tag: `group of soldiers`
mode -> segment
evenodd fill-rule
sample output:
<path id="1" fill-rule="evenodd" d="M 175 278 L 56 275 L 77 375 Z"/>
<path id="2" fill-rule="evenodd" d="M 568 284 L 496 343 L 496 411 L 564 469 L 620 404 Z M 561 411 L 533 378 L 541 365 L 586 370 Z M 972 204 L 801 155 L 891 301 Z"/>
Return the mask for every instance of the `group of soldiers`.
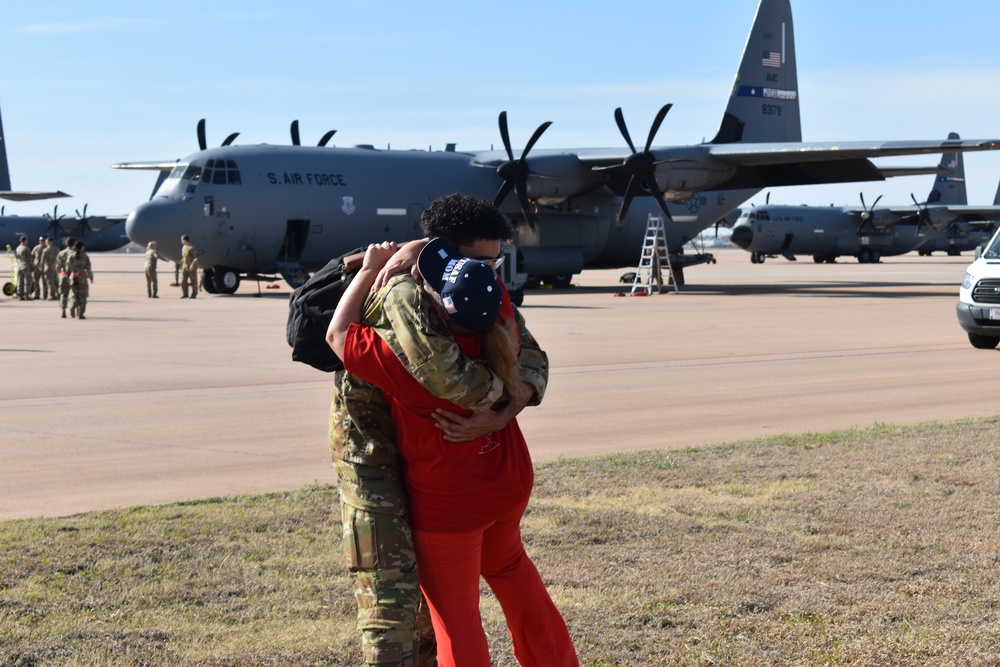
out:
<path id="1" fill-rule="evenodd" d="M 65 239 L 65 248 L 57 252 L 52 237 L 40 237 L 37 245 L 31 249 L 27 235 L 21 235 L 19 245 L 15 251 L 16 273 L 15 298 L 22 301 L 35 300 L 59 300 L 61 307 L 61 317 L 66 318 L 68 305 L 72 318 L 86 319 L 85 314 L 90 283 L 94 281 L 90 260 L 84 249 L 84 243 L 70 237 Z M 72 293 L 72 305 L 69 297 Z"/>

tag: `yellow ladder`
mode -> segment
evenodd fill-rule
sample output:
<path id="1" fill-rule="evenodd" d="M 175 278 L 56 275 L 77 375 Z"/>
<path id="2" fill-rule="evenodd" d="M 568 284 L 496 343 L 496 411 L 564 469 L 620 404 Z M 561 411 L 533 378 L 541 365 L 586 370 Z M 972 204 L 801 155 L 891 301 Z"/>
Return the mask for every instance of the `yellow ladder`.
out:
<path id="1" fill-rule="evenodd" d="M 634 277 L 631 292 L 634 296 L 637 293 L 652 294 L 652 284 L 656 281 L 658 294 L 666 291 L 662 276 L 662 268 L 665 264 L 669 273 L 671 270 L 669 254 L 666 241 L 664 225 L 662 216 L 649 214 L 638 267 Z M 676 281 L 671 281 L 677 291 Z"/>

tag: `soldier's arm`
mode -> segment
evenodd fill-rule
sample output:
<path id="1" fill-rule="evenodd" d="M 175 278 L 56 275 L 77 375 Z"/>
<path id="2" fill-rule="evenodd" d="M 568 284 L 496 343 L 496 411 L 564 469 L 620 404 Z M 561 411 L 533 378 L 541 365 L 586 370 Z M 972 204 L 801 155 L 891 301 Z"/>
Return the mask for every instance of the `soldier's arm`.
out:
<path id="1" fill-rule="evenodd" d="M 518 329 L 520 348 L 518 358 L 521 370 L 521 380 L 533 389 L 533 393 L 529 398 L 527 405 L 538 405 L 544 396 L 547 386 L 549 367 L 547 355 L 540 347 L 537 341 L 528 330 L 525 322 L 518 309 L 514 307 L 515 321 Z"/>
<path id="2" fill-rule="evenodd" d="M 470 359 L 462 354 L 456 342 L 443 323 L 423 301 L 421 290 L 407 274 L 395 277 L 366 303 L 364 322 L 372 326 L 412 376 L 433 395 L 475 412 L 484 412 L 501 398 L 503 392 L 502 381 L 488 369 L 483 361 Z"/>

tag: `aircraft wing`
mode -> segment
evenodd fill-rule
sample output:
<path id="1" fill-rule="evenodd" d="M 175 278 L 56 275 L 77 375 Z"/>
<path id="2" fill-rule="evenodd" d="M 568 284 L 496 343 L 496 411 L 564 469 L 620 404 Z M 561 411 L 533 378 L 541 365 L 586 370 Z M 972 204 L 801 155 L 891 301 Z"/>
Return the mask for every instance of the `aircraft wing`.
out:
<path id="1" fill-rule="evenodd" d="M 878 157 L 989 150 L 1000 147 L 1000 140 L 973 139 L 961 140 L 859 142 L 824 142 L 745 144 L 715 144 L 706 146 L 708 156 L 720 162 L 738 167 L 737 172 L 731 179 L 713 189 L 797 185 L 874 180 L 883 180 L 887 176 L 868 159 Z"/>
<path id="2" fill-rule="evenodd" d="M 169 161 L 156 161 L 134 162 L 126 162 L 113 164 L 110 168 L 119 169 L 144 170 L 163 171 L 170 172 L 176 166 L 179 160 L 175 160 Z"/>
<path id="3" fill-rule="evenodd" d="M 30 201 L 66 197 L 71 195 L 60 191 L 52 192 L 14 191 L 0 191 L 0 198 L 12 201 Z"/>
<path id="4" fill-rule="evenodd" d="M 97 232 L 123 222 L 128 218 L 124 215 L 119 215 L 117 216 L 94 216 L 87 219 L 87 224 L 93 231 Z"/>
<path id="5" fill-rule="evenodd" d="M 870 211 L 882 225 L 890 225 L 906 220 L 916 218 L 923 215 L 935 227 L 956 222 L 962 222 L 974 224 L 991 222 L 1000 220 L 1000 206 L 944 205 L 930 205 L 928 206 L 901 206 L 879 207 Z M 842 210 L 848 214 L 860 217 L 867 212 L 865 208 L 853 207 L 847 207 Z"/>

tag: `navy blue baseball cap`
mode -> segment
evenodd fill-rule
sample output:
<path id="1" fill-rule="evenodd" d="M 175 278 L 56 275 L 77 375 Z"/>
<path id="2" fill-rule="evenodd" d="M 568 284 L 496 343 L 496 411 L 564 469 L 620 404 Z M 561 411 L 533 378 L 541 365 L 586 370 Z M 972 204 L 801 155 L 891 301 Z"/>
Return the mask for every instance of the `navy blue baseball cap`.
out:
<path id="1" fill-rule="evenodd" d="M 493 269 L 481 261 L 462 256 L 454 247 L 442 238 L 438 237 L 430 241 L 422 250 L 417 261 L 418 270 L 426 284 L 438 294 L 441 305 L 455 323 L 465 329 L 476 332 L 484 330 L 495 323 L 500 311 L 503 293 Z"/>

